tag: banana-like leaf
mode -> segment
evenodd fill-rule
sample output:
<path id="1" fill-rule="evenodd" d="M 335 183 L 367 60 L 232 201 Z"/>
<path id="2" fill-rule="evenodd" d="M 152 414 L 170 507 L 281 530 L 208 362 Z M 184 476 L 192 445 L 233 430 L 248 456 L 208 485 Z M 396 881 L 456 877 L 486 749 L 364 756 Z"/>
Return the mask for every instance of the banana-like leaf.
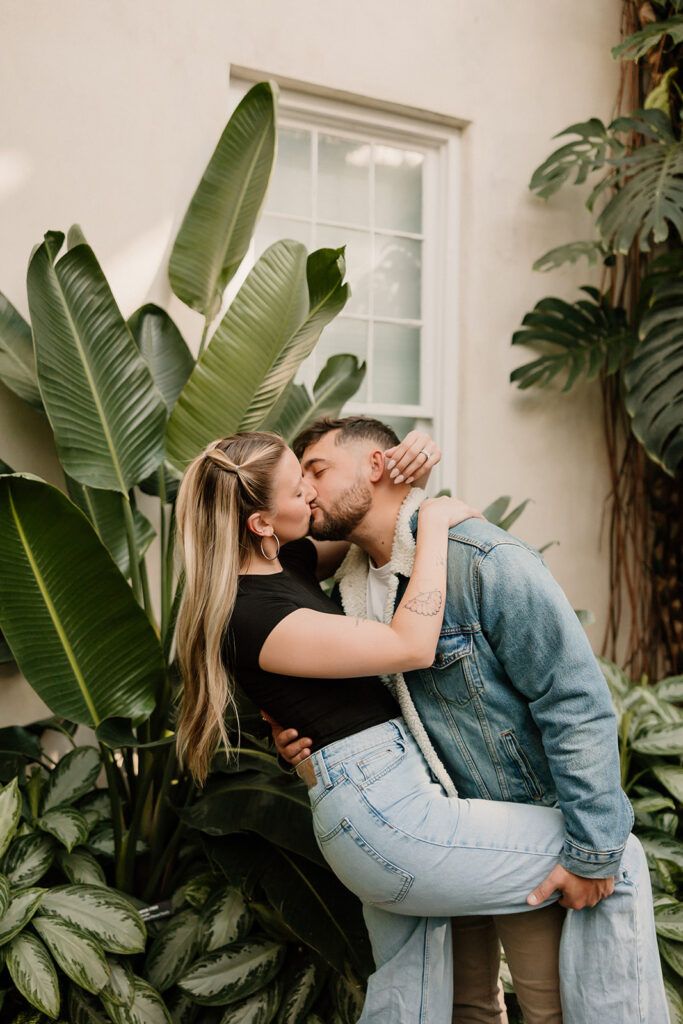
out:
<path id="1" fill-rule="evenodd" d="M 212 952 L 226 945 L 237 942 L 246 937 L 252 924 L 252 916 L 248 905 L 241 894 L 234 887 L 227 887 L 214 895 L 203 907 L 198 936 L 202 953 Z"/>
<path id="2" fill-rule="evenodd" d="M 640 251 L 649 251 L 651 242 L 659 243 L 667 239 L 671 225 L 679 235 L 683 236 L 683 143 L 672 135 L 667 116 L 661 110 L 649 110 L 649 115 L 659 115 L 668 132 L 661 141 L 645 145 L 614 161 L 615 170 L 609 181 L 617 188 L 595 223 L 606 244 L 615 252 L 626 254 L 637 237 Z"/>
<path id="3" fill-rule="evenodd" d="M 173 734 L 148 742 L 141 740 L 133 731 L 131 720 L 126 718 L 111 718 L 100 723 L 96 730 L 96 735 L 99 742 L 103 743 L 113 749 L 124 747 L 132 747 L 146 749 L 170 745 L 176 741 Z"/>
<path id="4" fill-rule="evenodd" d="M 282 982 L 280 978 L 276 978 L 271 984 L 256 994 L 229 1007 L 220 1019 L 219 1024 L 270 1024 L 275 1018 L 282 996 Z"/>
<path id="5" fill-rule="evenodd" d="M 662 282 L 655 287 L 650 307 L 640 323 L 640 341 L 624 373 L 626 392 L 625 403 L 632 420 L 632 430 L 643 445 L 648 455 L 671 475 L 675 473 L 683 457 L 683 273 L 674 278 Z"/>
<path id="6" fill-rule="evenodd" d="M 52 711 L 76 722 L 92 726 L 111 716 L 145 717 L 153 710 L 155 690 L 164 668 L 160 644 L 146 616 L 88 521 L 57 489 L 38 480 L 18 477 L 0 477 L 0 624 L 11 645 L 23 674 Z"/>
<path id="7" fill-rule="evenodd" d="M 101 752 L 94 747 L 83 745 L 75 748 L 63 756 L 51 774 L 42 801 L 42 809 L 43 813 L 66 804 L 70 804 L 88 792 L 95 783 L 102 768 Z"/>
<path id="8" fill-rule="evenodd" d="M 186 213 L 175 241 L 169 263 L 169 279 L 174 293 L 189 306 L 212 321 L 220 308 L 223 292 L 245 256 L 264 201 L 276 154 L 276 86 L 260 82 L 249 91 L 236 109 L 223 132 Z"/>
<path id="9" fill-rule="evenodd" d="M 146 934 L 144 923 L 130 902 L 113 890 L 87 885 L 69 885 L 51 888 L 44 896 L 40 909 L 41 915 L 53 916 L 71 923 L 99 942 L 106 951 L 117 953 L 134 953 L 144 951 Z"/>
<path id="10" fill-rule="evenodd" d="M 28 931 L 17 936 L 8 947 L 6 958 L 6 965 L 15 986 L 28 1002 L 52 1018 L 57 1018 L 60 1006 L 60 997 L 57 973 L 51 957 L 45 946 L 36 936 Z"/>
<path id="11" fill-rule="evenodd" d="M 543 272 L 555 269 L 567 263 L 577 264 L 580 259 L 586 258 L 589 267 L 606 262 L 611 254 L 600 241 L 577 241 L 551 249 L 533 263 L 532 270 Z"/>
<path id="12" fill-rule="evenodd" d="M 553 137 L 558 138 L 575 134 L 579 138 L 564 144 L 550 155 L 534 172 L 528 187 L 543 199 L 552 195 L 574 175 L 574 184 L 579 185 L 585 182 L 590 173 L 603 167 L 614 144 L 614 140 L 609 131 L 600 119 L 594 118 L 586 122 L 574 124 Z"/>
<path id="13" fill-rule="evenodd" d="M 128 578 L 130 574 L 130 561 L 123 502 L 127 500 L 119 492 L 87 487 L 66 475 L 67 490 L 70 498 L 84 513 L 90 521 L 123 575 Z M 132 509 L 136 547 L 141 560 L 157 533 L 150 522 L 138 509 Z"/>
<path id="14" fill-rule="evenodd" d="M 74 807 L 58 807 L 47 812 L 37 819 L 36 823 L 39 828 L 55 837 L 70 851 L 76 846 L 84 842 L 90 830 L 87 822 L 83 814 Z"/>
<path id="15" fill-rule="evenodd" d="M 4 295 L 0 292 L 0 380 L 17 395 L 36 409 L 43 412 L 43 405 L 37 381 L 31 329 L 29 325 Z"/>
<path id="16" fill-rule="evenodd" d="M 22 930 L 35 914 L 46 890 L 41 888 L 30 888 L 19 891 L 11 898 L 10 903 L 5 913 L 0 919 L 0 946 L 10 941 Z"/>
<path id="17" fill-rule="evenodd" d="M 626 36 L 621 43 L 611 49 L 611 54 L 614 59 L 622 58 L 626 60 L 637 61 L 659 43 L 666 36 L 670 37 L 672 46 L 676 46 L 683 41 L 683 15 L 675 15 L 674 17 L 661 21 L 652 22 L 638 32 Z"/>
<path id="18" fill-rule="evenodd" d="M 144 974 L 149 981 L 160 993 L 169 988 L 187 971 L 200 947 L 200 916 L 194 909 L 187 909 L 173 916 L 152 943 L 146 960 Z"/>
<path id="19" fill-rule="evenodd" d="M 76 884 L 97 885 L 106 886 L 107 884 L 104 872 L 97 860 L 85 849 L 78 847 L 70 851 L 60 850 L 57 855 L 58 862 L 69 882 Z"/>
<path id="20" fill-rule="evenodd" d="M 261 989 L 271 981 L 279 971 L 285 957 L 285 947 L 272 941 L 255 939 L 251 941 L 226 947 L 222 950 L 208 954 L 195 963 L 192 968 L 181 977 L 178 983 L 180 990 L 191 996 L 198 1004 L 213 1006 L 227 1005 L 248 996 Z"/>
<path id="21" fill-rule="evenodd" d="M 4 915 L 9 906 L 10 900 L 10 882 L 8 878 L 5 874 L 0 873 L 0 918 Z"/>
<path id="22" fill-rule="evenodd" d="M 175 404 L 195 365 L 195 360 L 176 325 L 166 311 L 154 304 L 146 304 L 135 312 L 128 321 L 128 325 L 139 349 L 149 368 L 153 379 L 165 402 L 169 413 Z"/>
<path id="23" fill-rule="evenodd" d="M 359 363 L 354 355 L 340 354 L 329 358 L 315 381 L 312 400 L 304 386 L 290 383 L 272 410 L 264 424 L 264 429 L 272 430 L 284 437 L 288 444 L 292 443 L 299 433 L 314 420 L 320 417 L 337 417 L 343 406 L 359 388 L 366 373 L 366 363 Z"/>
<path id="24" fill-rule="evenodd" d="M 27 729 L 19 726 L 11 726 L 0 730 L 0 759 L 10 756 L 17 756 L 32 761 L 39 761 L 42 756 L 42 749 L 38 737 Z M 3 852 L 0 848 L 0 857 Z"/>
<path id="25" fill-rule="evenodd" d="M 103 949 L 97 942 L 73 924 L 53 917 L 37 916 L 33 920 L 33 925 L 59 966 L 69 978 L 81 987 L 96 995 L 109 981 L 109 969 Z"/>
<path id="26" fill-rule="evenodd" d="M 55 844 L 49 836 L 38 833 L 30 833 L 16 838 L 7 852 L 3 861 L 3 870 L 7 875 L 12 885 L 16 888 L 21 888 L 33 885 L 40 880 L 53 863 L 55 852 Z"/>
<path id="27" fill-rule="evenodd" d="M 659 756 L 675 755 L 680 756 L 683 751 L 683 724 L 672 723 L 655 727 L 645 734 L 633 740 L 631 744 L 633 750 L 639 753 L 661 755 Z"/>
<path id="28" fill-rule="evenodd" d="M 309 802 L 303 787 L 284 775 L 274 776 L 249 771 L 230 776 L 222 776 L 212 784 L 208 792 L 191 806 L 177 811 L 183 822 L 211 835 L 224 835 L 247 830 L 255 832 L 277 845 L 301 854 L 318 864 L 324 863 L 313 834 Z"/>
<path id="29" fill-rule="evenodd" d="M 313 351 L 323 329 L 343 308 L 350 293 L 349 286 L 343 283 L 345 269 L 344 248 L 317 250 L 308 257 L 306 268 L 310 309 L 304 321 L 294 335 L 281 350 L 274 364 L 258 388 L 240 425 L 240 430 L 259 429 L 302 361 Z"/>
<path id="30" fill-rule="evenodd" d="M 58 454 L 65 471 L 81 483 L 127 494 L 132 486 L 155 470 L 164 457 L 163 433 L 166 414 L 165 404 L 120 312 L 92 250 L 86 245 L 75 246 L 55 264 L 55 257 L 63 236 L 52 236 L 36 249 L 29 265 L 27 285 L 33 327 L 38 377 L 45 407 L 54 431 Z"/>
<path id="31" fill-rule="evenodd" d="M 620 307 L 614 307 L 595 288 L 585 287 L 581 289 L 590 297 L 571 304 L 559 298 L 544 298 L 523 318 L 523 328 L 513 334 L 512 345 L 553 346 L 553 350 L 514 370 L 509 377 L 523 390 L 533 385 L 545 388 L 560 372 L 567 375 L 562 391 L 568 392 L 580 376 L 593 381 L 603 368 L 607 374 L 614 373 L 632 350 L 636 342 L 635 334 L 628 324 L 626 311 Z"/>
<path id="32" fill-rule="evenodd" d="M 15 777 L 12 781 L 0 790 L 0 856 L 2 856 L 8 847 L 16 831 L 21 815 L 21 796 L 18 785 L 18 781 Z"/>
<path id="33" fill-rule="evenodd" d="M 234 433 L 246 417 L 253 398 L 287 346 L 306 320 L 309 310 L 309 298 L 306 280 L 306 250 L 299 242 L 285 240 L 275 243 L 267 249 L 253 267 L 196 365 L 169 418 L 166 435 L 169 461 L 180 471 L 214 439 Z M 280 390 L 272 389 L 272 405 L 288 381 L 283 380 Z M 262 419 L 270 411 L 261 401 Z"/>

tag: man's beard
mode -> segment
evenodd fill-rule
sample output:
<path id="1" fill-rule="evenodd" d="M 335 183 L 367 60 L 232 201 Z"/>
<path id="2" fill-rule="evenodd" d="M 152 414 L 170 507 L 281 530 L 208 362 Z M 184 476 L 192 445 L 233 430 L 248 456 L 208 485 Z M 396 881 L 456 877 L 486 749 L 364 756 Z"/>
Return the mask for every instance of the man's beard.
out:
<path id="1" fill-rule="evenodd" d="M 356 483 L 344 491 L 336 502 L 333 511 L 328 511 L 317 506 L 323 518 L 316 520 L 312 517 L 310 527 L 310 535 L 319 540 L 346 540 L 354 529 L 360 524 L 372 505 L 372 491 L 362 483 Z"/>

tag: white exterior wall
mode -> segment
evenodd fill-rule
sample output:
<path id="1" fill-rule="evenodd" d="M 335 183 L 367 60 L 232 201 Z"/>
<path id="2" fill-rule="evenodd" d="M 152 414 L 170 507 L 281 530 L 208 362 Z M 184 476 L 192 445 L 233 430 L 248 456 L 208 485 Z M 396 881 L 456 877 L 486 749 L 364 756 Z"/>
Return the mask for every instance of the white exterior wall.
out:
<path id="1" fill-rule="evenodd" d="M 530 272 L 532 261 L 552 246 L 593 234 L 582 191 L 567 189 L 545 205 L 528 192 L 529 175 L 553 147 L 552 134 L 592 115 L 610 119 L 619 73 L 608 52 L 619 36 L 619 2 L 540 0 L 432 0 L 420 10 L 413 0 L 347 0 L 341 6 L 298 0 L 3 0 L 0 13 L 4 58 L 0 65 L 0 289 L 26 315 L 25 276 L 30 250 L 48 228 L 64 229 L 78 221 L 99 258 L 125 315 L 147 299 L 167 306 L 191 343 L 198 341 L 201 319 L 170 299 L 164 269 L 169 247 L 187 203 L 230 112 L 229 73 L 233 64 L 462 120 L 461 223 L 452 243 L 460 266 L 458 375 L 448 385 L 455 399 L 457 491 L 480 508 L 501 493 L 534 500 L 514 529 L 522 538 L 538 545 L 558 539 L 546 558 L 575 607 L 591 607 L 599 618 L 588 634 L 599 650 L 607 606 L 607 560 L 599 544 L 602 510 L 608 487 L 597 386 L 582 386 L 569 396 L 535 391 L 523 395 L 509 384 L 509 371 L 532 356 L 508 343 L 522 316 L 546 293 L 576 298 L 576 285 L 599 282 L 583 265 L 542 275 Z M 59 482 L 48 430 L 42 420 L 0 385 L 0 458 Z M 40 712 L 36 699 L 9 669 L 0 667 L 4 722 L 28 721 Z"/>

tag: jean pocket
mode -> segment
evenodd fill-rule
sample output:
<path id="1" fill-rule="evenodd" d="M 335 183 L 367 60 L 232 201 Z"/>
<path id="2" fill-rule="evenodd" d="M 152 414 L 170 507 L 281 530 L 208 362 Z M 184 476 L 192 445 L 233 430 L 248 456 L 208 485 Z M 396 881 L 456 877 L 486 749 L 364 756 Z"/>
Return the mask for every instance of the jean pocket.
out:
<path id="1" fill-rule="evenodd" d="M 529 759 L 521 747 L 513 730 L 507 730 L 500 735 L 507 754 L 518 773 L 524 785 L 527 795 L 533 799 L 538 800 L 543 796 L 543 789 Z"/>
<path id="2" fill-rule="evenodd" d="M 333 830 L 317 837 L 320 848 L 327 862 L 340 881 L 364 902 L 373 905 L 397 904 L 406 897 L 414 880 L 414 876 L 385 858 L 361 836 L 348 818 L 344 818 Z"/>
<path id="3" fill-rule="evenodd" d="M 381 778 L 398 765 L 403 759 L 405 755 L 405 748 L 402 742 L 397 740 L 366 752 L 357 760 L 356 765 L 359 775 L 358 784 L 360 789 L 363 789 Z"/>

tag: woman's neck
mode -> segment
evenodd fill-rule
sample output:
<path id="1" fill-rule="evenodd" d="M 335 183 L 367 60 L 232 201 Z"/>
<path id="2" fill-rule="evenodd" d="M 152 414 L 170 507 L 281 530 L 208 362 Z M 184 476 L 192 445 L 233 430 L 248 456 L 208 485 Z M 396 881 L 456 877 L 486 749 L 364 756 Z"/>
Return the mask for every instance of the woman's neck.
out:
<path id="1" fill-rule="evenodd" d="M 277 574 L 283 571 L 283 570 L 278 558 L 270 560 L 263 558 L 260 553 L 252 552 L 246 560 L 240 566 L 240 575 L 270 575 Z"/>

